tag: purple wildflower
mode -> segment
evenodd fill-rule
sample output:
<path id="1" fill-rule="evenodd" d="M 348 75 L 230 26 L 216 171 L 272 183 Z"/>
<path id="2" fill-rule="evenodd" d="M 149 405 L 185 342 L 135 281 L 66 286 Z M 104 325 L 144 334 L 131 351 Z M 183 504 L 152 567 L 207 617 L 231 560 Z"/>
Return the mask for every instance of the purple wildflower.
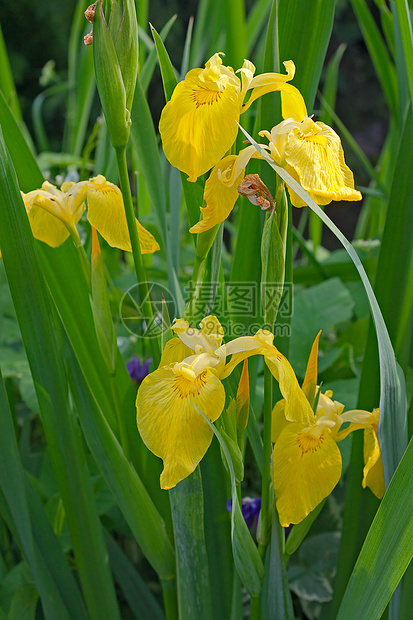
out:
<path id="1" fill-rule="evenodd" d="M 127 365 L 127 369 L 132 380 L 139 384 L 143 381 L 143 380 L 149 373 L 149 366 L 152 361 L 152 358 L 146 360 L 142 363 L 140 358 L 135 356 L 129 361 Z"/>
<path id="2" fill-rule="evenodd" d="M 261 497 L 255 498 L 246 497 L 242 499 L 242 505 L 241 507 L 243 516 L 246 523 L 249 528 L 253 525 L 255 518 L 255 532 L 257 527 L 259 513 L 261 508 Z M 227 509 L 230 513 L 232 510 L 232 501 L 230 498 L 227 502 Z"/>

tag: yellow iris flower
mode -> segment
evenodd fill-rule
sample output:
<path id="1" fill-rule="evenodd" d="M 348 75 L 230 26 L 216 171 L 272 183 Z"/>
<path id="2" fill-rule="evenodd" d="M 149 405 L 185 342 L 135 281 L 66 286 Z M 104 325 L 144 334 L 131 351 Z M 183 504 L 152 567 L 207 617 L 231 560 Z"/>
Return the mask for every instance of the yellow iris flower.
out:
<path id="1" fill-rule="evenodd" d="M 85 199 L 88 206 L 87 218 L 91 224 L 111 246 L 127 251 L 132 251 L 131 247 L 121 191 L 117 186 L 107 181 L 101 174 L 89 180 L 77 183 L 64 183 L 60 190 L 48 182 L 44 182 L 41 189 L 34 190 L 22 195 L 34 237 L 53 247 L 58 247 L 71 235 L 78 240 L 76 225 L 85 210 Z M 142 253 L 153 253 L 159 249 L 159 245 L 151 234 L 136 220 Z"/>
<path id="2" fill-rule="evenodd" d="M 321 501 L 331 493 L 341 477 L 342 466 L 341 455 L 337 443 L 346 437 L 350 432 L 362 428 L 369 430 L 374 426 L 378 414 L 360 410 L 354 410 L 343 413 L 344 405 L 332 399 L 332 391 L 319 395 L 316 412 L 311 411 L 309 419 L 305 422 L 295 417 L 295 410 L 287 416 L 285 400 L 279 401 L 273 409 L 272 426 L 272 440 L 274 444 L 272 463 L 272 471 L 276 503 L 281 525 L 285 527 L 301 522 Z M 367 461 L 365 469 L 365 487 L 373 479 L 376 484 L 379 477 L 378 456 L 380 452 L 377 442 L 373 447 L 365 444 L 365 457 Z M 316 359 L 318 352 L 318 336 L 311 352 L 304 382 L 303 389 L 316 377 L 317 368 Z M 351 424 L 344 430 L 340 431 L 341 426 L 347 422 Z"/>
<path id="3" fill-rule="evenodd" d="M 352 172 L 345 163 L 340 138 L 332 128 L 322 122 L 315 122 L 308 116 L 304 100 L 298 89 L 289 84 L 283 84 L 281 89 L 282 113 L 284 120 L 270 131 L 262 130 L 259 135 L 268 139 L 269 145 L 259 145 L 267 150 L 276 163 L 284 168 L 309 194 L 318 204 L 325 205 L 334 200 L 338 201 L 342 200 L 357 201 L 363 197 L 360 192 L 354 189 L 354 180 Z M 226 219 L 232 210 L 238 197 L 237 189 L 245 174 L 245 168 L 251 158 L 261 158 L 253 146 L 243 149 L 238 155 L 228 155 L 215 165 L 205 185 L 204 198 L 207 207 L 201 208 L 202 220 L 189 230 L 193 233 L 199 233 L 207 230 Z M 288 187 L 292 204 L 298 208 L 306 204 Z M 294 75 L 295 67 L 291 71 Z"/>
<path id="4" fill-rule="evenodd" d="M 242 68 L 235 72 L 232 68 L 222 65 L 221 53 L 216 53 L 207 62 L 204 69 L 194 69 L 188 72 L 184 80 L 177 85 L 170 100 L 163 109 L 159 125 L 165 155 L 171 164 L 188 175 L 188 180 L 193 182 L 217 163 L 231 147 L 235 141 L 238 130 L 237 122 L 241 115 L 259 97 L 269 92 L 279 90 L 284 87 L 285 83 L 294 77 L 295 68 L 292 61 L 283 62 L 288 74 L 266 73 L 254 77 L 255 67 L 250 61 L 245 60 Z M 252 90 L 250 98 L 243 104 L 248 90 Z M 241 79 L 236 74 L 241 73 Z"/>
<path id="5" fill-rule="evenodd" d="M 144 379 L 137 394 L 137 425 L 143 441 L 152 452 L 163 460 L 164 467 L 160 480 L 162 489 L 169 489 L 193 472 L 211 444 L 213 433 L 195 407 L 201 410 L 213 423 L 221 415 L 225 402 L 225 391 L 221 381 L 230 375 L 237 364 L 252 355 L 260 354 L 265 356 L 266 363 L 279 383 L 281 392 L 285 399 L 287 412 L 295 411 L 294 416 L 304 420 L 311 414 L 311 409 L 288 361 L 272 344 L 273 336 L 269 331 L 260 330 L 253 336 L 237 338 L 222 345 L 224 333 L 217 317 L 209 316 L 200 323 L 200 330 L 191 328 L 184 319 L 175 320 L 172 329 L 178 337 L 171 340 L 165 346 L 159 367 Z M 226 364 L 226 357 L 231 356 L 231 360 Z"/>

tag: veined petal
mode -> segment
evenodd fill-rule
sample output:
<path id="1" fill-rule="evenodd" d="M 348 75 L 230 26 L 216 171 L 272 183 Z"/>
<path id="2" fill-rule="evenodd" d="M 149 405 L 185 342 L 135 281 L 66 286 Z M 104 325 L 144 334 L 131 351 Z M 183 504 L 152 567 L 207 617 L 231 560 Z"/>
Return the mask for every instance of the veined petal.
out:
<path id="1" fill-rule="evenodd" d="M 314 123 L 320 130 L 317 134 L 306 135 L 297 129 L 290 132 L 287 137 L 284 152 L 284 158 L 286 162 L 294 171 L 294 176 L 300 184 L 318 204 L 324 205 L 334 200 L 361 200 L 362 194 L 354 189 L 354 179 L 351 171 L 345 163 L 343 151 L 339 136 L 329 127 L 323 123 Z M 290 192 L 293 206 L 304 206 L 304 202 L 295 194 Z"/>
<path id="2" fill-rule="evenodd" d="M 132 251 L 121 190 L 115 185 L 107 181 L 101 174 L 89 181 L 87 192 L 88 212 L 87 217 L 91 225 L 96 228 L 109 245 L 125 251 Z M 152 253 L 160 249 L 158 244 L 152 234 L 148 231 L 136 220 L 136 222 L 142 254 Z"/>
<path id="3" fill-rule="evenodd" d="M 326 428 L 319 437 L 312 436 L 303 425 L 294 423 L 288 425 L 282 432 L 274 447 L 273 456 L 273 478 L 275 494 L 277 499 L 276 503 L 281 525 L 287 527 L 292 523 L 296 524 L 300 522 L 326 497 L 330 494 L 340 479 L 342 466 L 340 451 Z"/>
<path id="4" fill-rule="evenodd" d="M 165 155 L 171 164 L 188 175 L 188 180 L 193 182 L 217 163 L 225 154 L 235 141 L 238 130 L 237 121 L 239 120 L 241 103 L 240 98 L 240 88 L 230 83 L 224 85 L 218 83 L 218 73 L 215 81 L 199 79 L 204 70 L 194 69 L 188 73 L 185 79 L 176 86 L 171 99 L 162 111 L 159 127 Z"/>
<path id="5" fill-rule="evenodd" d="M 221 415 L 225 402 L 225 391 L 219 379 L 208 369 L 193 381 L 174 373 L 171 367 L 164 367 L 147 376 L 143 381 L 137 394 L 137 425 L 142 438 L 147 447 L 156 455 L 163 459 L 164 467 L 161 477 L 161 488 L 168 489 L 173 487 L 180 481 L 192 473 L 206 452 L 212 440 L 213 432 L 193 405 L 197 407 L 213 422 Z"/>
<path id="6" fill-rule="evenodd" d="M 369 487 L 374 494 L 380 499 L 383 497 L 385 490 L 384 476 L 382 460 L 380 449 L 376 432 L 373 428 L 368 428 L 364 430 L 364 460 L 365 466 L 363 472 L 363 479 L 362 484 L 363 488 Z"/>

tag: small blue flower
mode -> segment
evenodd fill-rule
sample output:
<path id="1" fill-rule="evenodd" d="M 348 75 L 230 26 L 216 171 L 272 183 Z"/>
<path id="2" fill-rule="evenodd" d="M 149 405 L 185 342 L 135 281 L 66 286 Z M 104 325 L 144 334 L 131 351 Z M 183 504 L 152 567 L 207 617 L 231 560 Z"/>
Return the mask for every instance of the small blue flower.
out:
<path id="1" fill-rule="evenodd" d="M 249 529 L 253 524 L 256 517 L 255 528 L 255 532 L 256 530 L 258 521 L 258 517 L 261 507 L 261 497 L 255 498 L 246 497 L 242 499 L 242 512 L 244 519 Z M 227 509 L 230 513 L 232 510 L 232 501 L 230 498 L 227 502 Z"/>
<path id="2" fill-rule="evenodd" d="M 134 356 L 127 364 L 127 369 L 132 380 L 139 384 L 143 381 L 143 380 L 149 373 L 149 366 L 152 362 L 152 358 L 146 360 L 142 363 L 139 357 Z"/>

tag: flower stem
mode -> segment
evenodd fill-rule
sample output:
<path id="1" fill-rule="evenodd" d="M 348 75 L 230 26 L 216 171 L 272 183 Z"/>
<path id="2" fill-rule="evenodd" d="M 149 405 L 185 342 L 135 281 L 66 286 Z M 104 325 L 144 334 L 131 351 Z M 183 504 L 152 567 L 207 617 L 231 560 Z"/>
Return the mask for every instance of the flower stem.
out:
<path id="1" fill-rule="evenodd" d="M 76 226 L 68 228 L 68 229 L 73 240 L 75 244 L 81 265 L 89 291 L 90 293 L 91 287 L 91 270 L 90 266 L 84 247 L 82 243 Z"/>
<path id="2" fill-rule="evenodd" d="M 141 251 L 132 198 L 129 181 L 126 157 L 126 147 L 116 149 L 116 155 L 120 182 L 131 243 L 133 257 L 138 284 L 140 297 L 145 318 L 153 327 L 154 323 L 153 310 L 149 295 L 149 291 L 145 272 L 143 264 Z M 158 337 L 150 336 L 150 344 L 155 367 L 157 367 L 160 359 L 160 349 Z"/>
<path id="3" fill-rule="evenodd" d="M 265 364 L 264 371 L 264 418 L 263 441 L 263 457 L 262 480 L 261 507 L 261 525 L 259 547 L 259 552 L 264 562 L 266 548 L 269 542 L 270 524 L 271 515 L 270 514 L 270 493 L 271 471 L 270 467 L 271 451 L 271 426 L 272 410 L 273 388 L 273 378 L 269 369 Z"/>
<path id="4" fill-rule="evenodd" d="M 179 620 L 178 609 L 176 581 L 174 578 L 173 580 L 162 580 L 162 589 L 165 612 L 166 620 Z"/>

